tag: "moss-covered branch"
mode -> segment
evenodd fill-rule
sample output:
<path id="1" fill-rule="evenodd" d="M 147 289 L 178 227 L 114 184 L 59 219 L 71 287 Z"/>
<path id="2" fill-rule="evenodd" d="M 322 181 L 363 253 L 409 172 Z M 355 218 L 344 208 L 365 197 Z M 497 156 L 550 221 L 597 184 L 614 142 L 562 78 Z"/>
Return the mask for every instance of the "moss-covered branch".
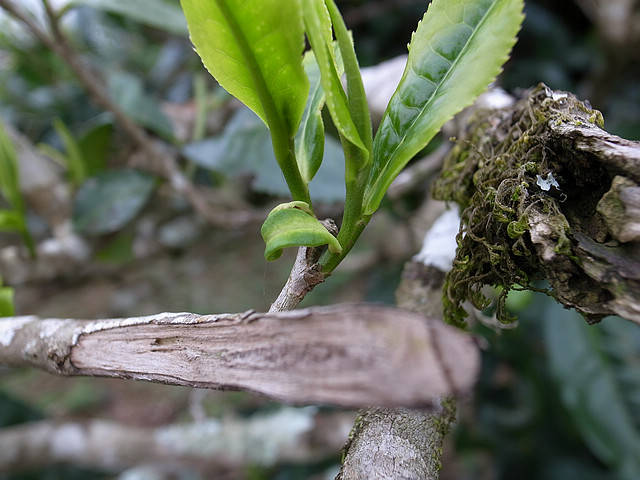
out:
<path id="1" fill-rule="evenodd" d="M 445 281 L 444 294 L 445 316 L 451 323 L 462 324 L 466 315 L 461 304 L 468 299 L 479 309 L 491 306 L 487 286 L 497 287 L 496 313 L 502 321 L 511 321 L 504 309 L 504 300 L 510 288 L 533 287 L 542 279 L 550 283 L 549 293 L 566 306 L 575 308 L 592 322 L 614 313 L 640 324 L 640 143 L 622 139 L 604 131 L 602 114 L 569 93 L 553 91 L 543 84 L 525 93 L 513 106 L 498 110 L 474 110 L 448 158 L 435 190 L 436 198 L 457 202 L 463 211 L 455 265 Z"/>

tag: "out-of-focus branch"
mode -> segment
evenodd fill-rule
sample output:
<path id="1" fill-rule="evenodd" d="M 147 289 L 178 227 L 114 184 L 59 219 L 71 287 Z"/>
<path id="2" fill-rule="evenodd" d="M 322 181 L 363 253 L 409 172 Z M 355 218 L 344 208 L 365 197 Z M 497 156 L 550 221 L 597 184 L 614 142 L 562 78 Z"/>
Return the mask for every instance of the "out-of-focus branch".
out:
<path id="1" fill-rule="evenodd" d="M 453 328 L 427 321 L 422 316 L 398 309 L 360 305 L 344 305 L 276 313 L 225 314 L 202 316 L 185 313 L 167 313 L 145 317 L 91 321 L 11 317 L 0 320 L 0 365 L 40 367 L 55 374 L 107 376 L 205 388 L 243 390 L 259 393 L 287 403 L 325 403 L 349 406 L 417 406 L 430 404 L 435 397 L 469 389 L 474 379 L 477 361 L 470 338 Z M 450 372 L 444 371 L 437 358 L 439 350 L 458 353 L 451 358 Z M 449 376 L 454 379 L 453 387 L 448 380 Z"/>
<path id="2" fill-rule="evenodd" d="M 41 29 L 37 22 L 10 0 L 0 0 L 0 6 L 10 15 L 20 22 L 41 42 L 60 57 L 70 69 L 95 103 L 113 114 L 116 122 L 148 159 L 158 164 L 162 174 L 169 182 L 175 191 L 185 196 L 197 212 L 211 224 L 227 228 L 234 228 L 254 222 L 261 218 L 263 212 L 232 212 L 217 208 L 208 201 L 201 191 L 190 182 L 180 170 L 174 153 L 164 148 L 159 148 L 152 138 L 139 126 L 125 114 L 122 110 L 109 96 L 101 78 L 94 73 L 83 61 L 60 28 L 60 18 L 47 2 L 43 2 L 51 31 L 51 35 Z"/>
<path id="3" fill-rule="evenodd" d="M 208 473 L 206 478 L 212 478 L 222 471 L 237 470 L 249 464 L 269 467 L 283 462 L 304 463 L 332 456 L 341 446 L 355 416 L 349 412 L 319 413 L 314 407 L 298 408 L 285 407 L 274 413 L 256 414 L 246 419 L 227 418 L 219 419 L 206 419 L 198 423 L 169 425 L 157 428 L 132 427 L 108 421 L 66 422 L 43 421 L 25 424 L 15 427 L 0 429 L 0 471 L 6 472 L 37 468 L 64 463 L 119 472 L 134 465 L 152 464 L 158 467 L 191 466 L 194 470 Z"/>
<path id="4" fill-rule="evenodd" d="M 640 3 L 636 0 L 576 0 L 576 2 L 598 29 L 606 42 L 617 48 L 625 48 L 630 49 L 634 47 L 640 39 L 640 28 L 638 24 L 640 20 Z"/>

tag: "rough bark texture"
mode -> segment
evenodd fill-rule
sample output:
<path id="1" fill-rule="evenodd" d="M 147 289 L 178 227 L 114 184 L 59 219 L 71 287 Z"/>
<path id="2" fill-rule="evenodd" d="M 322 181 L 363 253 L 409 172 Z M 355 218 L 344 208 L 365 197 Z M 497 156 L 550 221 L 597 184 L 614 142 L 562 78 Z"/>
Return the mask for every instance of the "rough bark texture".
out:
<path id="1" fill-rule="evenodd" d="M 404 310 L 362 305 L 344 305 L 332 307 L 263 314 L 253 312 L 204 316 L 185 313 L 123 319 L 89 321 L 16 317 L 0 320 L 0 364 L 19 366 L 36 366 L 57 374 L 109 376 L 206 388 L 244 390 L 256 392 L 287 403 L 325 403 L 349 406 L 414 406 L 431 404 L 434 398 L 452 393 L 452 389 L 466 391 L 472 386 L 478 364 L 477 355 L 469 338 L 454 329 Z M 437 359 L 439 349 L 451 353 L 444 365 Z"/>
<path id="2" fill-rule="evenodd" d="M 435 402 L 428 410 L 379 408 L 364 411 L 357 418 L 344 451 L 342 468 L 336 480 L 379 479 L 437 480 L 439 476 L 444 439 L 456 417 L 456 407 L 454 398 L 448 397 Z M 398 306 L 438 320 L 429 324 L 443 326 L 441 297 L 446 268 L 452 257 L 443 260 L 441 251 L 453 251 L 445 244 L 455 244 L 455 234 L 460 218 L 453 212 L 449 211 L 440 216 L 426 235 L 423 250 L 415 260 L 406 264 L 401 283 L 396 293 Z M 434 341 L 433 346 L 437 353 L 437 360 L 455 394 L 462 393 L 455 388 L 450 362 L 457 357 L 457 353 L 439 348 L 439 342 Z M 477 347 L 470 341 L 466 352 L 459 352 L 464 355 L 478 355 Z M 432 332 L 432 339 L 437 339 L 437 332 Z"/>
<path id="3" fill-rule="evenodd" d="M 274 413 L 256 414 L 246 419 L 208 419 L 195 423 L 149 428 L 133 427 L 109 421 L 66 422 L 40 421 L 0 430 L 0 472 L 39 468 L 64 463 L 114 471 L 119 471 L 139 464 L 152 464 L 156 466 L 171 466 L 182 465 L 194 467 L 211 478 L 221 471 L 243 469 L 248 463 L 269 467 L 282 462 L 305 463 L 332 456 L 341 446 L 353 420 L 353 415 L 347 412 L 320 413 L 314 408 L 296 408 L 286 407 Z"/>
<path id="4" fill-rule="evenodd" d="M 553 91 L 543 84 L 524 94 L 515 105 L 500 109 L 475 109 L 466 117 L 469 121 L 459 134 L 459 139 L 448 158 L 435 190 L 436 198 L 456 201 L 462 209 L 462 221 L 457 258 L 445 284 L 445 315 L 453 323 L 462 322 L 465 314 L 460 304 L 466 300 L 472 301 L 477 308 L 485 308 L 487 300 L 481 295 L 482 285 L 499 285 L 505 288 L 498 302 L 498 319 L 509 321 L 503 310 L 505 295 L 513 285 L 527 286 L 537 279 L 547 279 L 553 288 L 548 292 L 566 306 L 577 309 L 590 321 L 597 321 L 607 315 L 618 315 L 640 324 L 640 245 L 638 232 L 640 203 L 640 143 L 619 138 L 604 131 L 602 115 L 569 93 Z"/>
<path id="5" fill-rule="evenodd" d="M 428 411 L 400 409 L 371 409 L 364 412 L 357 418 L 348 444 L 342 470 L 335 480 L 360 479 L 399 479 L 426 480 L 439 478 L 443 440 L 455 418 L 455 400 L 449 399 Z"/>

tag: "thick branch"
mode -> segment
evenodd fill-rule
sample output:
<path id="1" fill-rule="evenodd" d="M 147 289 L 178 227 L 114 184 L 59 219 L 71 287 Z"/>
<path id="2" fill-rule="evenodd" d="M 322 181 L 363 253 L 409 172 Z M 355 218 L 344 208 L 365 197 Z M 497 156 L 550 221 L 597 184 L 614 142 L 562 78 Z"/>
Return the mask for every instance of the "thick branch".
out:
<path id="1" fill-rule="evenodd" d="M 55 374 L 109 376 L 205 388 L 253 391 L 287 403 L 326 403 L 349 406 L 408 406 L 427 405 L 440 396 L 469 389 L 474 379 L 477 359 L 473 345 L 468 337 L 450 327 L 427 321 L 421 316 L 403 310 L 362 305 L 345 305 L 268 314 L 255 313 L 200 316 L 186 313 L 167 313 L 147 317 L 90 321 L 15 317 L 0 320 L 0 364 L 43 368 Z M 437 350 L 451 352 L 445 373 L 437 357 Z M 454 386 L 448 382 L 448 373 L 454 377 Z"/>
<path id="2" fill-rule="evenodd" d="M 437 480 L 439 476 L 444 438 L 455 420 L 456 414 L 455 401 L 449 396 L 425 410 L 393 409 L 371 409 L 364 412 L 357 419 L 345 449 L 343 465 L 337 480 L 357 480 L 365 478 L 377 480 L 402 478 L 406 479 Z M 438 320 L 430 323 L 431 328 L 444 326 L 441 320 L 441 306 L 442 288 L 445 272 L 449 268 L 455 249 L 455 236 L 460 220 L 455 211 L 449 211 L 441 215 L 426 235 L 422 251 L 414 260 L 406 264 L 401 284 L 397 291 L 398 304 L 408 309 Z M 450 363 L 460 356 L 478 356 L 477 347 L 470 341 L 463 351 L 456 352 L 438 347 L 440 342 L 434 342 L 436 357 L 447 380 L 455 391 Z M 473 370 L 474 378 L 477 373 L 478 363 Z M 432 338 L 437 338 L 437 332 L 432 330 Z"/>
<path id="3" fill-rule="evenodd" d="M 324 414 L 313 408 L 297 408 L 286 407 L 274 413 L 254 415 L 247 419 L 206 419 L 197 423 L 171 425 L 153 429 L 128 426 L 108 421 L 69 422 L 61 423 L 50 421 L 35 422 L 0 430 L 0 471 L 4 472 L 45 467 L 62 463 L 115 471 L 146 463 L 161 466 L 186 465 L 214 476 L 216 472 L 242 468 L 250 463 L 268 467 L 284 462 L 310 462 L 331 456 L 340 448 L 354 415 L 344 412 Z"/>
<path id="4" fill-rule="evenodd" d="M 463 223 L 457 262 L 447 280 L 448 316 L 451 321 L 462 319 L 461 302 L 478 298 L 483 285 L 500 285 L 505 287 L 498 306 L 499 314 L 507 291 L 513 285 L 530 285 L 532 280 L 544 278 L 551 284 L 553 296 L 566 306 L 575 308 L 590 321 L 597 321 L 607 315 L 618 315 L 640 324 L 640 150 L 640 142 L 622 139 L 603 130 L 602 114 L 569 93 L 553 91 L 542 84 L 524 94 L 514 105 L 499 109 L 475 109 L 467 116 L 470 120 L 458 136 L 458 142 L 445 162 L 444 173 L 436 184 L 436 198 L 456 201 L 462 208 Z"/>

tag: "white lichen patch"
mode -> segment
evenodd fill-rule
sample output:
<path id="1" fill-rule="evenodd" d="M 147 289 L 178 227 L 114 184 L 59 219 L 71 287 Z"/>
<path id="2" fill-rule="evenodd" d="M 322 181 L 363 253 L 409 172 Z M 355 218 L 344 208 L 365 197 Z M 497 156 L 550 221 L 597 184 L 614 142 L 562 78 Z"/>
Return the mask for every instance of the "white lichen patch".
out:
<path id="1" fill-rule="evenodd" d="M 77 344 L 79 336 L 85 334 L 89 334 L 111 329 L 117 328 L 155 323 L 166 324 L 192 324 L 197 323 L 204 317 L 190 313 L 183 312 L 177 313 L 165 312 L 158 314 L 138 317 L 109 319 L 103 319 L 90 322 L 85 325 L 73 336 L 72 343 L 73 345 Z"/>
<path id="2" fill-rule="evenodd" d="M 445 212 L 435 221 L 432 227 L 425 236 L 421 250 L 413 259 L 428 266 L 433 266 L 444 272 L 450 271 L 457 248 L 456 236 L 459 230 L 460 222 L 459 212 L 457 206 Z"/>
<path id="3" fill-rule="evenodd" d="M 13 317 L 4 319 L 0 319 L 0 345 L 7 347 L 11 344 L 15 335 L 23 326 L 37 318 L 33 316 L 23 316 L 21 317 Z"/>
<path id="4" fill-rule="evenodd" d="M 549 172 L 545 179 L 540 175 L 536 175 L 536 184 L 544 191 L 549 191 L 552 186 L 559 190 L 560 187 L 552 172 Z"/>
<path id="5" fill-rule="evenodd" d="M 55 319 L 49 319 L 40 321 L 39 328 L 39 337 L 44 340 L 48 339 L 56 334 L 60 328 L 67 324 L 67 320 Z"/>

